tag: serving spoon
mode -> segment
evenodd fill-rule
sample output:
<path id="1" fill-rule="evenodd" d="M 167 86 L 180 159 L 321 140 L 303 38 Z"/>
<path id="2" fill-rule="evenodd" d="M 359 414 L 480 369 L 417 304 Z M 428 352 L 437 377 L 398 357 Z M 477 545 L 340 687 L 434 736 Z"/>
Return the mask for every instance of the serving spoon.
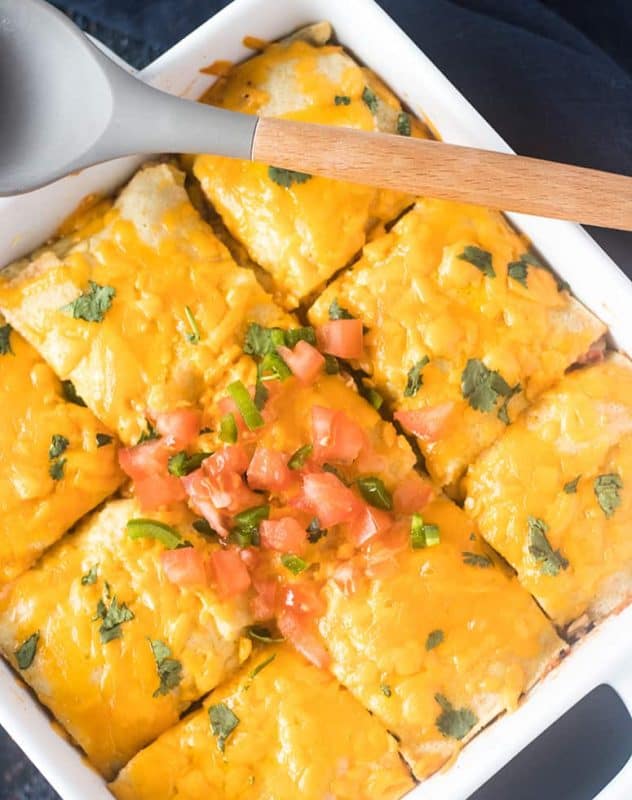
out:
<path id="1" fill-rule="evenodd" d="M 89 166 L 126 155 L 165 153 L 209 153 L 262 162 L 282 168 L 424 195 L 632 231 L 632 177 L 513 155 L 459 146 L 441 142 L 242 114 L 179 98 L 145 84 L 109 59 L 63 14 L 43 0 L 0 0 L 0 104 L 3 110 L 0 132 L 0 197 L 27 192 Z"/>

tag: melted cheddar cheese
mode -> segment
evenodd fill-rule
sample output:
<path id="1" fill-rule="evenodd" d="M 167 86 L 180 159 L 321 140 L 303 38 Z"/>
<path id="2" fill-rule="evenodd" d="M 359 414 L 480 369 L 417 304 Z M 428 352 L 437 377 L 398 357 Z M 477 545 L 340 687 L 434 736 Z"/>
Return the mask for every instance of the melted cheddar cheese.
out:
<path id="1" fill-rule="evenodd" d="M 0 650 L 13 665 L 18 666 L 16 651 L 30 637 L 39 632 L 39 640 L 32 663 L 20 673 L 106 778 L 111 778 L 139 749 L 178 721 L 179 714 L 229 675 L 238 665 L 240 635 L 250 620 L 245 599 L 221 603 L 209 586 L 177 586 L 166 578 L 159 561 L 164 545 L 150 539 L 131 540 L 126 531 L 127 520 L 143 516 L 132 501 L 118 499 L 87 520 L 78 531 L 47 554 L 38 565 L 0 591 Z M 155 696 L 160 681 L 149 638 L 169 646 L 172 657 L 181 663 L 181 680 L 171 691 Z M 120 626 L 120 637 L 104 643 L 100 634 L 99 601 L 110 607 L 115 598 L 135 615 Z M 177 527 L 183 536 L 198 547 L 211 549 L 191 527 L 189 513 L 175 510 L 158 518 Z"/>
<path id="2" fill-rule="evenodd" d="M 292 306 L 319 287 L 335 272 L 349 262 L 362 247 L 371 231 L 380 224 L 392 219 L 411 202 L 410 196 L 312 176 L 286 187 L 271 179 L 268 166 L 208 155 L 197 156 L 193 170 L 208 197 L 233 235 L 246 246 L 252 258 L 270 272 L 283 301 Z M 204 98 L 204 102 L 245 113 L 281 117 L 315 123 L 396 133 L 401 108 L 397 100 L 371 73 L 361 68 L 338 46 L 316 47 L 306 41 L 295 40 L 270 45 L 260 54 L 234 67 L 226 76 L 219 79 Z M 407 116 L 413 135 L 426 136 L 423 127 Z"/>
<path id="3" fill-rule="evenodd" d="M 436 771 L 454 755 L 466 741 L 502 711 L 515 708 L 521 695 L 554 664 L 564 645 L 531 598 L 483 546 L 473 523 L 460 509 L 445 498 L 439 498 L 423 510 L 424 523 L 439 525 L 440 545 L 412 551 L 409 544 L 393 549 L 388 559 L 383 550 L 372 553 L 371 545 L 353 561 L 355 575 L 353 591 L 348 593 L 333 579 L 326 585 L 327 610 L 319 625 L 331 655 L 333 674 L 400 740 L 402 753 L 419 780 Z M 464 721 L 441 719 L 444 710 L 436 697 L 445 698 L 455 712 L 466 714 Z"/>
<path id="4" fill-rule="evenodd" d="M 603 363 L 567 374 L 554 389 L 544 394 L 470 470 L 466 479 L 467 505 L 477 520 L 484 537 L 516 568 L 520 580 L 557 624 L 564 627 L 586 613 L 593 621 L 628 603 L 632 592 L 632 364 L 622 356 L 612 355 Z M 550 548 L 538 536 L 537 519 L 544 523 L 544 534 Z"/>
<path id="5" fill-rule="evenodd" d="M 511 421 L 526 404 L 561 377 L 566 369 L 605 331 L 604 326 L 565 291 L 558 291 L 554 277 L 545 269 L 524 263 L 526 285 L 508 275 L 510 263 L 519 263 L 529 247 L 499 213 L 477 207 L 435 200 L 421 200 L 390 232 L 367 245 L 360 261 L 325 290 L 309 313 L 313 324 L 327 321 L 329 306 L 335 298 L 369 328 L 365 341 L 365 355 L 360 365 L 401 411 L 447 406 L 451 411 L 442 432 L 418 440 L 431 476 L 442 485 L 454 484 L 477 455 L 503 432 L 507 424 L 500 418 L 501 397 L 488 412 L 473 407 L 464 396 L 461 382 L 469 359 L 479 360 L 490 370 L 498 371 L 509 387 L 521 387 L 504 408 Z M 490 276 L 461 256 L 471 247 L 489 256 L 494 275 Z M 420 360 L 430 359 L 423 369 L 421 387 L 411 396 L 406 396 L 408 373 Z"/>
<path id="6" fill-rule="evenodd" d="M 332 798 L 341 800 L 396 800 L 414 785 L 399 757 L 395 741 L 381 724 L 364 709 L 328 674 L 315 668 L 285 645 L 258 651 L 233 679 L 212 694 L 201 709 L 183 721 L 134 758 L 110 787 L 118 800 L 197 800 L 204 797 L 220 797 L 224 800 L 293 800 L 299 796 L 305 800 Z M 228 707 L 239 721 L 228 736 L 222 753 L 211 728 L 208 709 L 221 705 Z"/>
<path id="7" fill-rule="evenodd" d="M 66 402 L 61 385 L 50 368 L 21 336 L 7 325 L 0 315 L 0 327 L 7 339 L 0 355 L 1 380 L 0 401 L 5 410 L 0 434 L 0 583 L 15 577 L 28 568 L 47 547 L 63 535 L 74 522 L 113 492 L 124 480 L 118 467 L 116 441 L 87 408 Z M 60 443 L 56 452 L 53 442 L 55 436 Z"/>
<path id="8" fill-rule="evenodd" d="M 186 405 L 205 405 L 227 370 L 243 358 L 241 344 L 248 321 L 255 320 L 267 325 L 283 323 L 286 318 L 259 285 L 252 271 L 239 268 L 192 206 L 183 187 L 183 175 L 165 164 L 142 169 L 122 192 L 114 206 L 101 221 L 101 229 L 93 235 L 81 237 L 62 258 L 48 250 L 26 267 L 9 268 L 10 278 L 0 285 L 0 305 L 13 325 L 35 346 L 62 379 L 70 378 L 92 411 L 127 443 L 135 443 L 146 426 L 146 415 Z M 90 281 L 115 291 L 101 321 L 88 321 L 74 316 L 68 306 L 89 289 Z M 196 324 L 200 337 L 198 342 L 191 342 L 192 329 L 187 307 Z"/>

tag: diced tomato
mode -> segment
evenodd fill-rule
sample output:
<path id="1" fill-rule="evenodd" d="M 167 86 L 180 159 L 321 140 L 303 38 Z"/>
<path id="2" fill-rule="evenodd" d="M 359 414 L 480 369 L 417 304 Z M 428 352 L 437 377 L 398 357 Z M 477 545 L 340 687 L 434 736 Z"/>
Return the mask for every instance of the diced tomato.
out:
<path id="1" fill-rule="evenodd" d="M 250 604 L 254 618 L 258 621 L 269 620 L 275 617 L 277 601 L 277 592 L 278 584 L 276 580 L 257 580 L 253 579 L 253 583 L 255 591 L 255 595 Z"/>
<path id="2" fill-rule="evenodd" d="M 370 540 L 366 548 L 362 551 L 365 564 L 365 574 L 372 578 L 385 578 L 395 574 L 399 569 L 399 555 L 403 550 L 409 550 L 409 522 L 394 524 L 386 533 L 379 535 Z"/>
<path id="3" fill-rule="evenodd" d="M 351 521 L 355 515 L 361 512 L 362 502 L 357 496 L 334 475 L 330 473 L 324 472 L 322 473 L 311 473 L 303 476 L 303 492 L 306 502 L 313 513 L 318 516 L 321 526 L 325 528 L 345 522 Z"/>
<path id="4" fill-rule="evenodd" d="M 199 411 L 191 408 L 183 408 L 155 414 L 155 421 L 156 429 L 170 447 L 177 449 L 185 448 L 198 437 L 201 425 L 201 415 Z"/>
<path id="5" fill-rule="evenodd" d="M 169 456 L 169 451 L 164 440 L 153 440 L 133 447 L 123 448 L 118 451 L 118 460 L 123 471 L 134 481 L 150 477 L 156 473 L 167 472 L 167 463 Z"/>
<path id="6" fill-rule="evenodd" d="M 319 375 L 325 363 L 325 358 L 319 351 L 305 340 L 300 340 L 295 346 L 293 350 L 283 346 L 276 347 L 278 352 L 296 377 L 303 383 L 307 385 L 311 384 Z"/>
<path id="7" fill-rule="evenodd" d="M 342 319 L 328 322 L 318 327 L 316 331 L 318 346 L 323 352 L 346 359 L 357 359 L 362 356 L 363 346 L 363 326 L 361 320 L 355 319 Z"/>
<path id="8" fill-rule="evenodd" d="M 358 456 L 366 442 L 366 437 L 361 427 L 351 419 L 342 411 L 320 406 L 312 406 L 312 416 L 313 458 L 322 463 L 329 461 L 336 461 L 347 464 L 352 463 Z"/>
<path id="9" fill-rule="evenodd" d="M 607 346 L 606 337 L 602 336 L 591 345 L 587 352 L 577 358 L 576 363 L 580 365 L 586 365 L 598 363 L 604 360 Z"/>
<path id="10" fill-rule="evenodd" d="M 180 479 L 168 474 L 162 475 L 160 474 L 134 480 L 134 492 L 139 502 L 141 509 L 145 511 L 153 510 L 185 500 L 187 496 Z"/>
<path id="11" fill-rule="evenodd" d="M 280 609 L 291 609 L 301 613 L 314 617 L 321 616 L 325 610 L 325 603 L 321 595 L 321 588 L 317 583 L 311 582 L 295 582 L 290 584 L 285 585 L 279 595 L 280 605 Z"/>
<path id="12" fill-rule="evenodd" d="M 244 592 L 250 587 L 251 581 L 248 571 L 237 550 L 231 548 L 216 550 L 211 555 L 211 564 L 219 595 L 224 598 L 231 598 Z"/>
<path id="13" fill-rule="evenodd" d="M 161 555 L 161 563 L 164 572 L 169 581 L 177 585 L 186 586 L 208 583 L 208 576 L 205 563 L 200 551 L 193 547 L 165 550 Z"/>
<path id="14" fill-rule="evenodd" d="M 209 489 L 209 479 L 201 468 L 180 479 L 189 499 L 189 504 L 195 512 L 202 515 L 219 535 L 223 537 L 227 537 L 229 532 L 226 526 L 226 522 L 222 514 L 214 505 L 211 499 L 211 493 Z"/>
<path id="15" fill-rule="evenodd" d="M 239 549 L 239 555 L 251 574 L 255 571 L 260 562 L 260 556 L 261 554 L 259 548 L 255 547 L 243 547 Z"/>
<path id="16" fill-rule="evenodd" d="M 287 466 L 288 455 L 258 445 L 247 469 L 247 478 L 249 486 L 254 489 L 261 489 L 274 492 L 280 492 L 289 487 L 296 476 Z"/>
<path id="17" fill-rule="evenodd" d="M 261 521 L 260 528 L 261 543 L 265 547 L 279 552 L 301 554 L 305 550 L 307 542 L 307 534 L 305 529 L 294 517 L 283 517 L 279 519 Z"/>
<path id="18" fill-rule="evenodd" d="M 429 442 L 434 442 L 441 438 L 447 427 L 447 422 L 454 408 L 454 403 L 450 401 L 434 406 L 408 411 L 399 411 L 394 414 L 394 418 L 401 423 L 406 430 L 423 440 Z"/>
<path id="19" fill-rule="evenodd" d="M 345 595 L 350 596 L 356 591 L 357 582 L 359 577 L 359 571 L 357 565 L 350 561 L 339 564 L 335 569 L 332 576 L 334 581 L 339 587 Z"/>
<path id="20" fill-rule="evenodd" d="M 393 503 L 395 511 L 402 514 L 410 514 L 422 511 L 424 507 L 428 504 L 434 495 L 434 490 L 430 482 L 424 479 L 418 474 L 413 472 L 407 477 L 399 483 L 393 493 Z"/>
<path id="21" fill-rule="evenodd" d="M 215 452 L 212 456 L 204 460 L 203 465 L 204 470 L 209 474 L 217 475 L 226 469 L 240 474 L 244 474 L 248 468 L 249 458 L 247 451 L 242 445 L 228 445 Z"/>
<path id="22" fill-rule="evenodd" d="M 295 649 L 317 667 L 321 669 L 328 668 L 330 661 L 330 657 L 324 646 L 323 641 L 318 631 L 315 621 L 308 616 L 290 609 L 284 609 L 277 618 L 277 625 L 283 637 L 291 643 Z"/>
<path id="23" fill-rule="evenodd" d="M 365 505 L 354 517 L 348 524 L 348 530 L 351 540 L 359 547 L 374 537 L 387 531 L 393 526 L 393 519 L 390 513 Z"/>

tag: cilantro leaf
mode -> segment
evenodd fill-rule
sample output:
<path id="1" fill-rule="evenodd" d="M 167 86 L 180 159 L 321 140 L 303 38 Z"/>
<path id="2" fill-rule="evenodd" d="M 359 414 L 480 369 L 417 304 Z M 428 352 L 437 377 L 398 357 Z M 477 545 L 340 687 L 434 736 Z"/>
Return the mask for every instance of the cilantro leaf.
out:
<path id="1" fill-rule="evenodd" d="M 499 397 L 509 398 L 519 389 L 510 387 L 500 373 L 489 369 L 480 359 L 468 359 L 466 366 L 461 377 L 461 387 L 463 396 L 469 403 L 471 407 L 477 410 L 488 412 L 492 411 Z"/>
<path id="2" fill-rule="evenodd" d="M 93 565 L 88 572 L 81 577 L 81 585 L 85 586 L 88 585 L 93 585 L 97 582 L 98 576 L 98 565 Z"/>
<path id="3" fill-rule="evenodd" d="M 350 105 L 351 101 L 351 97 L 344 95 L 336 95 L 334 98 L 334 102 L 336 106 L 344 105 L 346 106 Z"/>
<path id="4" fill-rule="evenodd" d="M 209 452 L 200 452 L 188 454 L 184 451 L 180 451 L 168 458 L 168 473 L 177 477 L 183 477 L 198 469 L 205 460 L 213 454 Z"/>
<path id="5" fill-rule="evenodd" d="M 329 318 L 330 320 L 351 319 L 355 318 L 347 309 L 339 305 L 337 298 L 334 298 L 328 309 Z"/>
<path id="6" fill-rule="evenodd" d="M 323 537 L 327 536 L 328 532 L 327 530 L 320 527 L 320 523 L 317 517 L 314 517 L 310 522 L 306 530 L 307 534 L 308 541 L 313 544 L 318 542 Z"/>
<path id="7" fill-rule="evenodd" d="M 171 657 L 172 655 L 170 648 L 161 641 L 149 639 L 150 646 L 156 663 L 157 671 L 160 682 L 159 686 L 153 694 L 154 698 L 159 696 L 166 695 L 173 689 L 179 685 L 182 679 L 182 666 L 181 662 Z"/>
<path id="8" fill-rule="evenodd" d="M 10 336 L 13 329 L 11 325 L 7 323 L 6 325 L 0 326 L 0 355 L 5 355 L 10 354 L 15 355 L 11 347 Z"/>
<path id="9" fill-rule="evenodd" d="M 141 444 L 143 443 L 161 438 L 159 433 L 157 432 L 152 423 L 148 420 L 146 420 L 146 429 L 142 432 L 137 444 Z"/>
<path id="10" fill-rule="evenodd" d="M 566 483 L 563 487 L 563 491 L 568 494 L 572 494 L 577 492 L 577 488 L 581 475 L 578 475 L 576 478 Z"/>
<path id="11" fill-rule="evenodd" d="M 397 134 L 405 136 L 411 136 L 411 121 L 410 117 L 407 113 L 403 111 L 399 113 L 397 120 Z"/>
<path id="12" fill-rule="evenodd" d="M 356 482 L 362 496 L 366 502 L 379 509 L 390 511 L 393 507 L 393 503 L 391 495 L 381 479 L 375 476 L 368 476 L 370 477 L 359 478 Z"/>
<path id="13" fill-rule="evenodd" d="M 86 403 L 77 393 L 74 385 L 71 380 L 62 380 L 61 383 L 62 392 L 63 396 L 66 401 L 82 407 L 86 407 Z"/>
<path id="14" fill-rule="evenodd" d="M 463 252 L 457 257 L 470 263 L 482 272 L 485 276 L 492 278 L 496 275 L 492 262 L 492 254 L 488 251 L 482 249 L 476 246 L 470 245 L 464 247 Z"/>
<path id="15" fill-rule="evenodd" d="M 522 389 L 521 385 L 519 383 L 510 389 L 509 393 L 505 395 L 504 399 L 497 412 L 497 416 L 505 425 L 509 425 L 511 421 L 509 417 L 508 406 L 510 399 Z"/>
<path id="16" fill-rule="evenodd" d="M 245 336 L 243 348 L 245 354 L 257 357 L 263 357 L 269 353 L 276 352 L 276 347 L 285 344 L 285 332 L 280 328 L 275 327 L 267 328 L 257 323 L 250 323 Z"/>
<path id="17" fill-rule="evenodd" d="M 305 341 L 315 347 L 317 343 L 315 329 L 311 326 L 303 326 L 301 327 L 291 328 L 284 331 L 284 336 L 285 344 L 288 348 L 293 349 L 299 341 Z"/>
<path id="18" fill-rule="evenodd" d="M 59 458 L 51 463 L 49 467 L 49 475 L 53 480 L 58 481 L 62 479 L 64 475 L 67 458 Z"/>
<path id="19" fill-rule="evenodd" d="M 64 453 L 69 445 L 69 441 L 65 436 L 58 434 L 53 434 L 49 448 L 48 455 L 50 460 L 57 458 Z"/>
<path id="20" fill-rule="evenodd" d="M 276 656 L 276 652 L 269 656 L 269 657 L 259 664 L 250 672 L 248 678 L 253 679 L 264 669 L 271 663 L 273 662 Z"/>
<path id="21" fill-rule="evenodd" d="M 298 556 L 291 554 L 283 554 L 281 557 L 281 562 L 292 574 L 297 575 L 305 571 L 309 565 L 305 560 Z"/>
<path id="22" fill-rule="evenodd" d="M 217 739 L 217 746 L 220 751 L 224 752 L 227 739 L 239 724 L 240 720 L 228 706 L 222 703 L 210 705 L 208 710 L 212 733 Z"/>
<path id="23" fill-rule="evenodd" d="M 97 448 L 100 448 L 106 446 L 111 443 L 112 443 L 113 439 L 112 435 L 101 433 L 97 433 L 96 436 Z"/>
<path id="24" fill-rule="evenodd" d="M 249 638 L 264 643 L 276 643 L 284 641 L 284 638 L 280 636 L 274 636 L 268 627 L 257 625 L 252 625 L 247 627 L 246 632 Z"/>
<path id="25" fill-rule="evenodd" d="M 440 732 L 446 737 L 462 740 L 478 723 L 478 717 L 468 708 L 455 709 L 444 695 L 437 693 L 434 698 L 441 708 L 442 712 L 437 719 L 435 724 Z"/>
<path id="26" fill-rule="evenodd" d="M 365 86 L 362 95 L 362 99 L 369 109 L 372 114 L 376 114 L 378 109 L 378 99 L 376 94 L 367 86 Z"/>
<path id="27" fill-rule="evenodd" d="M 463 563 L 470 566 L 475 566 L 481 568 L 488 568 L 493 566 L 493 562 L 490 557 L 484 554 L 479 554 L 468 551 L 463 551 L 462 554 Z"/>
<path id="28" fill-rule="evenodd" d="M 404 397 L 410 397 L 415 396 L 423 384 L 423 380 L 422 369 L 428 364 L 430 360 L 428 356 L 424 356 L 412 366 L 408 372 L 407 377 L 407 383 L 404 392 Z"/>
<path id="29" fill-rule="evenodd" d="M 34 633 L 29 637 L 19 646 L 15 652 L 16 661 L 20 670 L 26 670 L 31 666 L 34 660 L 36 653 L 40 637 L 39 631 Z"/>
<path id="30" fill-rule="evenodd" d="M 437 629 L 430 632 L 426 640 L 425 647 L 426 651 L 430 651 L 434 649 L 440 645 L 444 640 L 444 633 L 441 629 Z"/>
<path id="31" fill-rule="evenodd" d="M 521 260 L 510 262 L 508 265 L 508 276 L 521 284 L 525 287 L 527 287 L 527 283 L 528 265 L 524 260 L 520 259 Z"/>
<path id="32" fill-rule="evenodd" d="M 569 564 L 566 558 L 563 557 L 559 550 L 554 551 L 546 535 L 548 528 L 547 524 L 541 519 L 529 516 L 528 520 L 529 534 L 529 552 L 540 565 L 540 570 L 542 574 L 553 576 L 557 576 L 561 570 L 566 570 Z"/>
<path id="33" fill-rule="evenodd" d="M 89 288 L 73 301 L 62 309 L 70 311 L 74 319 L 81 319 L 88 322 L 102 322 L 106 313 L 111 307 L 112 301 L 116 294 L 115 288 L 108 286 L 102 286 L 89 279 L 88 284 Z"/>
<path id="34" fill-rule="evenodd" d="M 124 623 L 134 619 L 134 614 L 125 603 L 119 604 L 116 596 L 113 596 L 109 608 L 101 598 L 97 605 L 97 612 L 95 618 L 103 620 L 99 630 L 102 644 L 106 644 L 121 637 L 123 633 L 121 627 Z"/>
<path id="35" fill-rule="evenodd" d="M 290 188 L 293 183 L 299 184 L 303 184 L 313 177 L 311 175 L 306 173 L 270 166 L 268 168 L 268 175 L 271 180 L 283 188 Z"/>
<path id="36" fill-rule="evenodd" d="M 619 475 L 615 473 L 601 474 L 594 481 L 594 491 L 599 505 L 608 520 L 610 519 L 621 504 L 621 498 L 619 492 L 623 487 L 623 482 Z"/>

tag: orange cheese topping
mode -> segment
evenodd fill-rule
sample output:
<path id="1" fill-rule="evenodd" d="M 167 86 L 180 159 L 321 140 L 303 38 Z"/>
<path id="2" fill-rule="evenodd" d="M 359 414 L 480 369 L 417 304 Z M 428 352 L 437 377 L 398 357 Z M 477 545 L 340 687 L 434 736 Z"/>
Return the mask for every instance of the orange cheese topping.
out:
<path id="1" fill-rule="evenodd" d="M 60 383 L 51 370 L 17 332 L 7 327 L 0 315 L 0 327 L 7 335 L 7 349 L 0 357 L 2 376 L 0 395 L 4 415 L 0 433 L 0 583 L 15 577 L 29 567 L 44 550 L 57 539 L 79 518 L 113 492 L 124 481 L 116 459 L 117 441 L 97 420 L 88 409 L 65 401 Z M 50 457 L 54 437 L 59 437 L 58 456 Z"/>
<path id="2" fill-rule="evenodd" d="M 444 428 L 438 435 L 418 438 L 431 475 L 442 485 L 454 483 L 478 454 L 503 432 L 507 424 L 499 417 L 503 397 L 499 397 L 488 412 L 475 408 L 463 394 L 463 373 L 469 359 L 476 359 L 502 376 L 510 388 L 519 385 L 521 390 L 506 404 L 507 419 L 513 420 L 522 407 L 550 385 L 604 332 L 604 326 L 564 291 L 558 291 L 554 277 L 546 269 L 524 264 L 526 286 L 509 275 L 509 263 L 519 263 L 529 248 L 525 240 L 514 231 L 500 214 L 482 208 L 434 200 L 422 200 L 386 235 L 367 245 L 359 262 L 326 289 L 309 313 L 314 325 L 326 321 L 330 304 L 335 298 L 370 329 L 365 338 L 365 356 L 360 364 L 401 411 L 447 407 L 450 412 Z M 417 391 L 407 396 L 408 371 L 427 357 L 429 361 L 422 371 L 422 381 Z M 493 277 L 461 256 L 471 248 L 489 258 Z"/>
<path id="3" fill-rule="evenodd" d="M 305 800 L 374 798 L 378 800 L 396 800 L 414 785 L 399 757 L 395 741 L 381 724 L 365 710 L 326 673 L 311 666 L 286 645 L 258 651 L 234 678 L 213 693 L 204 706 L 133 759 L 110 788 L 119 800 L 197 800 L 203 796 L 221 797 L 225 800 L 292 800 L 299 796 Z M 229 708 L 238 721 L 221 751 L 211 728 L 208 710 L 218 706 Z"/>
<path id="4" fill-rule="evenodd" d="M 467 505 L 476 518 L 485 537 L 516 569 L 520 580 L 558 625 L 566 625 L 586 613 L 594 620 L 624 604 L 632 595 L 632 542 L 629 534 L 632 521 L 632 364 L 621 356 L 611 356 L 603 363 L 570 373 L 553 389 L 547 393 L 471 468 L 466 479 Z M 546 527 L 544 532 L 550 548 L 539 537 L 533 520 L 541 520 Z M 612 476 L 608 480 L 599 482 L 599 476 Z"/>
<path id="5" fill-rule="evenodd" d="M 292 306 L 321 285 L 360 250 L 372 229 L 395 216 L 410 202 L 410 198 L 396 193 L 314 177 L 285 186 L 271 179 L 267 166 L 206 155 L 196 158 L 194 171 L 206 193 L 233 235 L 246 246 L 252 258 L 271 273 L 278 289 L 288 304 Z M 303 121 L 373 130 L 396 131 L 401 108 L 397 100 L 374 76 L 362 69 L 337 46 L 316 47 L 304 41 L 269 45 L 264 52 L 235 67 L 215 84 L 204 98 L 204 102 L 247 113 L 285 117 Z M 414 135 L 426 135 L 421 124 L 411 123 Z M 375 101 L 368 104 L 362 97 L 366 90 Z"/>

